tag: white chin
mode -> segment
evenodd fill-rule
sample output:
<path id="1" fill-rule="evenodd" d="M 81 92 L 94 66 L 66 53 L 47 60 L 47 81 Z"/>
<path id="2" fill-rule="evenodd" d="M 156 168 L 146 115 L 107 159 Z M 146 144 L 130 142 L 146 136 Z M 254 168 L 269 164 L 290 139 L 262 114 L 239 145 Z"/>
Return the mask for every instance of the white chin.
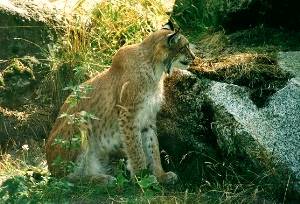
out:
<path id="1" fill-rule="evenodd" d="M 177 61 L 175 61 L 173 65 L 174 68 L 182 69 L 185 70 L 189 68 L 189 65 L 185 65 Z"/>
<path id="2" fill-rule="evenodd" d="M 180 65 L 176 66 L 178 65 L 174 65 L 174 67 L 179 69 L 186 70 L 189 68 L 189 65 L 181 65 L 183 64 Z"/>

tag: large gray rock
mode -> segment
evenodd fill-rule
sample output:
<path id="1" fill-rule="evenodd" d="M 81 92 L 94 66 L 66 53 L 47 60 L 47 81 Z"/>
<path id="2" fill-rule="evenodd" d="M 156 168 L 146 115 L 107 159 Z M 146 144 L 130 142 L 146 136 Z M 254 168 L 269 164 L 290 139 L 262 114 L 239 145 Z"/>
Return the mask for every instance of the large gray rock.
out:
<path id="1" fill-rule="evenodd" d="M 289 174 L 291 174 L 294 185 L 296 191 L 300 192 L 300 112 L 300 83 L 296 80 L 292 78 L 285 87 L 276 93 L 269 99 L 269 103 L 264 108 L 258 109 L 250 99 L 247 90 L 238 86 L 219 82 L 214 82 L 208 92 L 208 96 L 212 102 L 214 113 L 213 123 L 212 127 L 217 139 L 219 145 L 222 150 L 228 154 L 236 155 L 240 154 L 245 156 L 254 163 L 262 164 L 266 167 L 275 167 L 278 174 L 282 180 L 288 179 Z"/>
<path id="2" fill-rule="evenodd" d="M 278 57 L 278 62 L 280 67 L 284 70 L 289 72 L 293 74 L 298 81 L 300 81 L 300 51 L 290 51 L 288 52 L 279 52 Z"/>

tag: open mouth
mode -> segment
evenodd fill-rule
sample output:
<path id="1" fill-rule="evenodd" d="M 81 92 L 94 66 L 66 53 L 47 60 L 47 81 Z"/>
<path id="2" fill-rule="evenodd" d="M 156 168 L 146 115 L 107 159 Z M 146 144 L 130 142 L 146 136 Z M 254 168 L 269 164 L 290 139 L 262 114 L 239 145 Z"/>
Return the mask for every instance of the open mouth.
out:
<path id="1" fill-rule="evenodd" d="M 180 61 L 180 63 L 184 65 L 188 65 L 190 63 L 187 61 Z"/>

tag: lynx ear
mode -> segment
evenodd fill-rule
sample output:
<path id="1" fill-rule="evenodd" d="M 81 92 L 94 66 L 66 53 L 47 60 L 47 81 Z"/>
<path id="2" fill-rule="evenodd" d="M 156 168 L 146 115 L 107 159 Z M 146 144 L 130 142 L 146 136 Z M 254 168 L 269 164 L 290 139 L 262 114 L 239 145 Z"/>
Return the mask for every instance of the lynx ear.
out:
<path id="1" fill-rule="evenodd" d="M 176 44 L 177 44 L 181 37 L 179 33 L 179 31 L 177 31 L 168 35 L 168 41 L 167 39 L 169 47 L 171 47 Z"/>
<path id="2" fill-rule="evenodd" d="M 165 29 L 174 31 L 174 27 L 173 23 L 169 20 L 165 25 L 163 25 L 162 29 Z"/>

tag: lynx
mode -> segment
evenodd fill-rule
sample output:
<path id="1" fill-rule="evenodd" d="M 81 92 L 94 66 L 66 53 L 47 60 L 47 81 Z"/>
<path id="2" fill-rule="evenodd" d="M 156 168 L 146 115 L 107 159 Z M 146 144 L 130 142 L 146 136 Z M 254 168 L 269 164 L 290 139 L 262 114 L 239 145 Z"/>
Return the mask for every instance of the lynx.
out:
<path id="1" fill-rule="evenodd" d="M 48 168 L 53 176 L 65 176 L 72 180 L 78 180 L 87 179 L 106 184 L 116 181 L 111 174 L 112 158 L 116 155 L 123 155 L 127 160 L 127 168 L 133 177 L 146 168 L 162 183 L 174 183 L 177 179 L 177 175 L 172 172 L 165 172 L 162 168 L 158 141 L 156 133 L 156 116 L 163 100 L 163 83 L 166 75 L 171 74 L 173 67 L 187 69 L 190 63 L 194 60 L 195 56 L 190 49 L 188 40 L 173 27 L 172 23 L 168 22 L 163 28 L 151 34 L 139 44 L 125 46 L 119 49 L 113 58 L 111 67 L 83 84 L 91 86 L 93 89 L 73 107 L 68 106 L 68 98 L 61 108 L 60 113 L 76 114 L 85 111 L 94 114 L 95 118 L 91 118 L 79 127 L 69 123 L 66 117 L 58 117 L 50 133 L 46 146 L 46 153 Z M 80 134 L 86 138 L 79 148 L 66 148 L 55 141 L 60 138 L 71 143 L 74 136 Z M 71 171 L 66 170 L 66 161 L 75 164 Z M 64 162 L 57 163 L 58 158 Z"/>

